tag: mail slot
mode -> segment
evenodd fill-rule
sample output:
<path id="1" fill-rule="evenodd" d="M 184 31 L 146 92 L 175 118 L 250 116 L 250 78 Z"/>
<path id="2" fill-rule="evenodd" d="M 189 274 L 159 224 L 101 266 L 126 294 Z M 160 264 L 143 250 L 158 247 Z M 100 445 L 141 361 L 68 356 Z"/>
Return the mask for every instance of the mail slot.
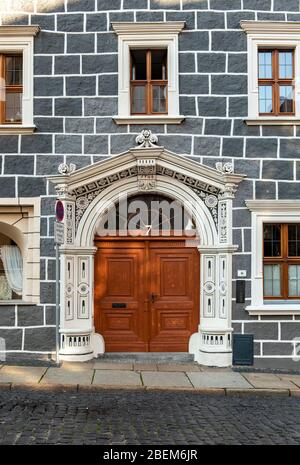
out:
<path id="1" fill-rule="evenodd" d="M 127 307 L 126 303 L 112 303 L 112 308 L 125 308 Z"/>

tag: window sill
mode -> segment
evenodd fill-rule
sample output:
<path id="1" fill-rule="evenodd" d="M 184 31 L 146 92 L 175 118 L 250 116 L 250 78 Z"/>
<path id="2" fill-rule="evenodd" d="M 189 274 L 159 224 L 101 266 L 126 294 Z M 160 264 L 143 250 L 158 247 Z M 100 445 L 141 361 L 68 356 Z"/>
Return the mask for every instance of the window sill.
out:
<path id="1" fill-rule="evenodd" d="M 157 116 L 151 115 L 133 116 L 114 116 L 113 118 L 117 125 L 128 124 L 179 124 L 186 118 L 181 115 L 176 116 L 160 115 Z"/>
<path id="2" fill-rule="evenodd" d="M 300 125 L 300 118 L 292 117 L 258 117 L 256 118 L 246 118 L 244 119 L 245 123 L 249 126 L 264 125 L 274 126 L 293 125 Z"/>
<path id="3" fill-rule="evenodd" d="M 268 304 L 257 306 L 248 306 L 244 309 L 249 313 L 250 316 L 271 315 L 269 316 L 284 315 L 296 315 L 300 314 L 300 304 L 289 304 L 283 303 L 282 305 L 278 304 Z"/>
<path id="4" fill-rule="evenodd" d="M 0 134 L 17 134 L 15 135 L 22 134 L 33 134 L 36 128 L 34 125 L 30 126 L 16 125 L 0 125 Z"/>

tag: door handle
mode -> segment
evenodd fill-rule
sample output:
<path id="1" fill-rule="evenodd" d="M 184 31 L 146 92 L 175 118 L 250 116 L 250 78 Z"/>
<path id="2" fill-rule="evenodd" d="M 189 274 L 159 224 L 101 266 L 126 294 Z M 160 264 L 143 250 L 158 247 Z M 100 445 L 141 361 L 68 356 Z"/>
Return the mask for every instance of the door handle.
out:
<path id="1" fill-rule="evenodd" d="M 152 304 L 156 302 L 155 301 L 157 297 L 157 295 L 153 293 L 151 293 L 150 296 L 150 300 Z"/>

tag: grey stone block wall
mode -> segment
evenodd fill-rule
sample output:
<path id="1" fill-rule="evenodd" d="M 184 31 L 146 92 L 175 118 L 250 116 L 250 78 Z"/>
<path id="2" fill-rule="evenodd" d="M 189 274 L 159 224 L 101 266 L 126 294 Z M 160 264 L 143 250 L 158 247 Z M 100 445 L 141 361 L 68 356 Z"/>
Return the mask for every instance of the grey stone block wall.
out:
<path id="1" fill-rule="evenodd" d="M 239 247 L 234 259 L 233 289 L 235 285 L 237 269 L 247 269 L 247 305 L 250 297 L 250 239 L 251 223 L 250 214 L 245 205 L 245 199 L 300 199 L 300 130 L 295 127 L 247 127 L 243 120 L 247 113 L 247 70 L 246 37 L 240 28 L 240 21 L 246 19 L 298 21 L 300 17 L 299 0 L 173 0 L 169 2 L 162 0 L 41 0 L 24 2 L 20 0 L 13 12 L 3 10 L 0 24 L 40 24 L 41 31 L 35 40 L 34 73 L 34 116 L 37 129 L 34 135 L 0 135 L 0 197 L 42 196 L 41 241 L 41 305 L 35 310 L 28 308 L 15 309 L 15 321 L 12 308 L 0 307 L 0 332 L 10 333 L 10 350 L 30 351 L 35 349 L 27 338 L 35 339 L 34 331 L 39 332 L 41 340 L 49 341 L 50 336 L 39 329 L 53 327 L 54 280 L 53 267 L 53 216 L 54 194 L 52 186 L 47 184 L 45 177 L 56 173 L 58 164 L 64 161 L 76 163 L 78 167 L 85 166 L 133 146 L 140 126 L 117 126 L 111 117 L 117 113 L 117 82 L 118 74 L 117 39 L 111 28 L 110 21 L 164 21 L 185 20 L 187 25 L 179 39 L 180 112 L 187 117 L 182 125 L 159 125 L 151 128 L 159 137 L 159 143 L 174 151 L 210 166 L 215 166 L 216 161 L 232 161 L 236 172 L 248 174 L 247 181 L 241 186 L 233 206 L 234 238 Z M 294 325 L 288 318 L 287 323 L 279 319 L 263 322 L 256 317 L 250 317 L 241 304 L 235 305 L 235 291 L 233 297 L 233 323 L 238 331 L 255 333 L 257 355 L 269 357 L 287 354 L 287 344 L 298 332 L 298 326 L 291 332 L 285 324 Z M 36 322 L 32 334 L 27 330 Z"/>

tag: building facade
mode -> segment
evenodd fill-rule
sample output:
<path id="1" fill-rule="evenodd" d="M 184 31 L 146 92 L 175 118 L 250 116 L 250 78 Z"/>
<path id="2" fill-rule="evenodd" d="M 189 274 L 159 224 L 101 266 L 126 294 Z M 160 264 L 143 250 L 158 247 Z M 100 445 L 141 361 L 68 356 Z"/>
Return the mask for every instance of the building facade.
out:
<path id="1" fill-rule="evenodd" d="M 0 355 L 8 360 L 51 359 L 55 349 L 55 259 L 54 236 L 55 205 L 64 228 L 60 257 L 60 357 L 66 360 L 85 361 L 107 352 L 190 352 L 201 365 L 231 366 L 234 335 L 253 334 L 254 366 L 297 368 L 297 352 L 300 335 L 300 54 L 300 1 L 294 0 L 2 0 L 0 26 L 0 148 L 1 164 L 0 193 Z M 161 215 L 155 225 L 147 216 L 157 201 L 178 202 L 189 218 L 178 235 L 173 216 L 170 234 L 163 235 Z M 149 208 L 142 227 L 139 211 L 138 234 L 132 235 L 128 214 L 121 234 L 121 199 L 128 198 L 132 209 L 135 201 Z M 110 230 L 107 217 L 113 207 L 117 222 Z M 192 239 L 185 237 L 190 229 L 196 233 Z"/>

